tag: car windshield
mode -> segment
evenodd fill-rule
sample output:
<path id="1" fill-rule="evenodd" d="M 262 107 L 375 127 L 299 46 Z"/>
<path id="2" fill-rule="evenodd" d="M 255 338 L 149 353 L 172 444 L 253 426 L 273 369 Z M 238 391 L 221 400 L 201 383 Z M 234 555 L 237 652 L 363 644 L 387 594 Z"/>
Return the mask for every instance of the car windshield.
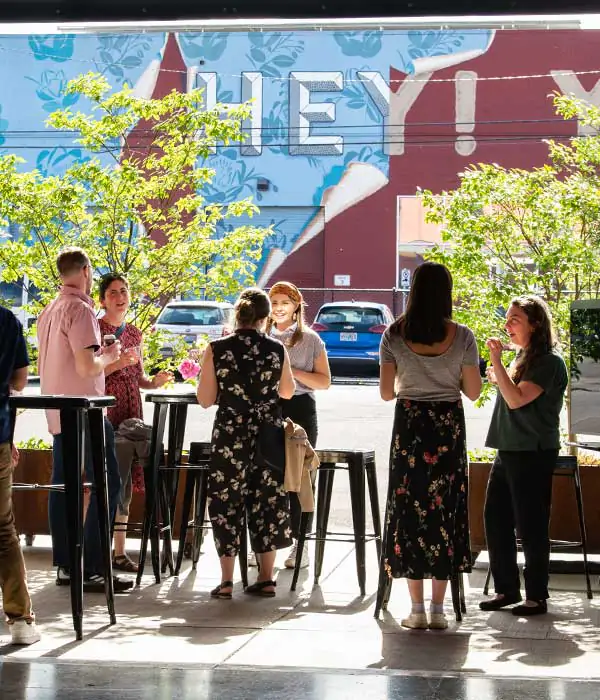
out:
<path id="1" fill-rule="evenodd" d="M 358 325 L 370 327 L 384 323 L 383 313 L 380 309 L 365 307 L 341 307 L 328 307 L 320 311 L 316 320 L 319 323 L 329 326 L 340 324 L 345 325 Z"/>
<path id="2" fill-rule="evenodd" d="M 175 325 L 200 326 L 205 326 L 218 325 L 224 323 L 224 315 L 222 310 L 217 307 L 200 307 L 174 306 L 172 307 L 166 307 L 158 319 L 158 324 Z"/>
<path id="3" fill-rule="evenodd" d="M 10 283 L 4 282 L 0 282 L 0 301 L 8 307 L 21 307 L 22 305 L 23 288 L 21 283 L 16 282 Z"/>

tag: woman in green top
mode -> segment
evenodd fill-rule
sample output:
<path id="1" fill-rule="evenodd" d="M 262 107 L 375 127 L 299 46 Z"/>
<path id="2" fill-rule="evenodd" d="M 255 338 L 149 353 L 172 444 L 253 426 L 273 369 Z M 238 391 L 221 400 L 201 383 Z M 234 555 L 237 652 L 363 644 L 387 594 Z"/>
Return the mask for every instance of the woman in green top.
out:
<path id="1" fill-rule="evenodd" d="M 511 347 L 517 350 L 516 358 L 507 370 L 502 363 L 502 352 L 506 347 L 500 339 L 487 340 L 492 366 L 488 371 L 488 379 L 497 385 L 498 391 L 486 445 L 498 450 L 488 481 L 484 518 L 491 569 L 497 597 L 480 602 L 481 610 L 497 610 L 521 601 L 515 528 L 521 540 L 525 559 L 524 573 L 526 602 L 511 609 L 515 616 L 530 616 L 547 612 L 550 543 L 549 530 L 553 472 L 556 465 L 560 445 L 559 426 L 564 394 L 568 381 L 567 370 L 563 358 L 556 352 L 550 312 L 545 302 L 536 296 L 525 296 L 513 300 L 507 312 L 505 328 L 510 338 Z"/>

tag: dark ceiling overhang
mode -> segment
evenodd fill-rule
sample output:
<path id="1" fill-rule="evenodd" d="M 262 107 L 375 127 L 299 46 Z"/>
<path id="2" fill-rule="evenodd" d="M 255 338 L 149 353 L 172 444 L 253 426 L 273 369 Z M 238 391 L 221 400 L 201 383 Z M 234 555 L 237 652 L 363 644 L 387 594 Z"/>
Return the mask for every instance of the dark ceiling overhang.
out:
<path id="1" fill-rule="evenodd" d="M 469 15 L 595 12 L 599 6 L 597 0 L 576 0 L 569 2 L 565 0 L 454 0 L 450 2 L 438 0 L 330 0 L 0 0 L 0 21 L 40 22 L 47 21 L 132 21 L 155 20 L 222 19 L 246 17 L 298 18 L 403 17 L 454 16 Z"/>

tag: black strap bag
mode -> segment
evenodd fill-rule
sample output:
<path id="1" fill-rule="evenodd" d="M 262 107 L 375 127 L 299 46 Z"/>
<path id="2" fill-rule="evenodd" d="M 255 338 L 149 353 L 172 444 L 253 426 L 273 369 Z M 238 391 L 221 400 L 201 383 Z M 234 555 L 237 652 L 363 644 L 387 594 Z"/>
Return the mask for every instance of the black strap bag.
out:
<path id="1" fill-rule="evenodd" d="M 283 424 L 279 426 L 272 422 L 263 420 L 260 424 L 256 444 L 255 462 L 259 467 L 268 468 L 283 473 L 285 472 L 285 429 Z"/>

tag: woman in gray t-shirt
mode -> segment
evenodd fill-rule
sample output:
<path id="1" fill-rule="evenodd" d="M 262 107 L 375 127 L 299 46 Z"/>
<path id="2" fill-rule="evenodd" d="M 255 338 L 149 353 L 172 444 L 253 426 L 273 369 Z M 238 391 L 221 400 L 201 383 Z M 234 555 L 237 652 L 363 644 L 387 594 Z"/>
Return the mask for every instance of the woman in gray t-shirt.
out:
<path id="1" fill-rule="evenodd" d="M 471 571 L 467 494 L 467 463 L 464 414 L 461 399 L 461 392 L 474 401 L 481 392 L 478 352 L 473 332 L 465 326 L 452 322 L 452 277 L 443 265 L 426 262 L 415 270 L 406 310 L 383 334 L 380 350 L 380 390 L 383 400 L 397 399 L 391 449 L 384 557 L 388 576 L 407 578 L 412 604 L 411 614 L 401 624 L 410 628 L 444 629 L 447 625 L 443 604 L 448 580 L 459 571 Z M 432 595 L 429 621 L 425 613 L 423 581 L 432 578 Z"/>
<path id="2" fill-rule="evenodd" d="M 280 401 L 284 418 L 289 418 L 305 429 L 308 439 L 312 446 L 316 447 L 318 428 L 316 404 L 314 391 L 326 389 L 330 386 L 331 378 L 329 363 L 325 345 L 319 335 L 306 325 L 304 314 L 304 299 L 299 289 L 290 282 L 276 282 L 269 290 L 272 311 L 267 326 L 267 332 L 284 344 L 288 352 L 296 386 L 295 395 L 290 399 Z M 285 561 L 286 568 L 294 568 L 296 556 L 296 543 L 298 538 L 301 518 L 301 508 L 298 494 L 290 493 L 290 508 L 292 527 L 292 533 L 295 543 Z M 306 567 L 309 563 L 306 544 L 301 559 L 301 566 Z M 307 527 L 312 528 L 312 517 Z"/>

